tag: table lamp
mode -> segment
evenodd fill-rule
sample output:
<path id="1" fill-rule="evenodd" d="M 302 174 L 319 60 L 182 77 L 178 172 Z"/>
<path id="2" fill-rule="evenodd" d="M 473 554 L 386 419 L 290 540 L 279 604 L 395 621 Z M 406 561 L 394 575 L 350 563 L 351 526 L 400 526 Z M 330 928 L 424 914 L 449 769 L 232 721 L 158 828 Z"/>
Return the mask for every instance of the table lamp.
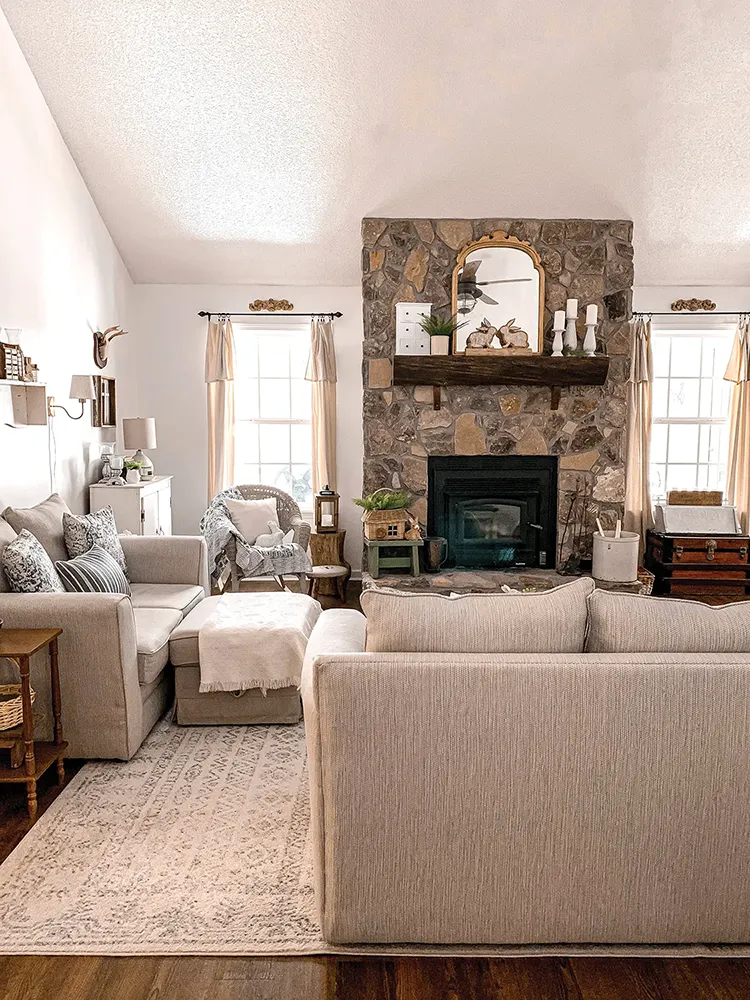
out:
<path id="1" fill-rule="evenodd" d="M 136 449 L 135 454 L 131 456 L 132 460 L 141 462 L 140 474 L 142 479 L 152 479 L 154 474 L 154 468 L 150 459 L 143 453 L 142 449 L 155 449 L 157 444 L 155 418 L 151 417 L 123 418 L 123 440 L 125 449 Z"/>

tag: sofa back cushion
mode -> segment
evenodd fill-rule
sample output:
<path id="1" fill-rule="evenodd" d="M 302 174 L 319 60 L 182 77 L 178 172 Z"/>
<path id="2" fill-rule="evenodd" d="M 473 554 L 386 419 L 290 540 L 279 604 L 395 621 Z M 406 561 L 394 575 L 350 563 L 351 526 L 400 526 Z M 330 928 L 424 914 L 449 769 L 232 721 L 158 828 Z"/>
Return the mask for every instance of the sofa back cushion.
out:
<path id="1" fill-rule="evenodd" d="M 367 652 L 455 652 L 478 653 L 527 652 L 584 652 L 587 618 L 586 599 L 594 587 L 592 579 L 581 579 L 548 591 L 530 594 L 473 594 L 448 597 L 434 594 L 414 594 L 373 589 L 366 590 L 359 598 L 367 619 Z"/>
<path id="2" fill-rule="evenodd" d="M 17 537 L 17 533 L 4 518 L 0 515 L 0 593 L 6 593 L 11 589 L 2 567 L 2 560 L 3 552 L 7 544 L 12 541 Z"/>
<path id="3" fill-rule="evenodd" d="M 68 556 L 65 546 L 63 528 L 63 514 L 70 510 L 60 494 L 54 493 L 44 501 L 31 508 L 14 508 L 9 506 L 3 511 L 2 516 L 18 534 L 25 529 L 36 537 L 53 561 L 65 560 Z"/>
<path id="4" fill-rule="evenodd" d="M 668 653 L 750 653 L 750 602 L 715 608 L 699 602 L 613 593 L 597 589 L 589 596 L 589 628 L 585 651 L 593 653 L 663 652 Z"/>

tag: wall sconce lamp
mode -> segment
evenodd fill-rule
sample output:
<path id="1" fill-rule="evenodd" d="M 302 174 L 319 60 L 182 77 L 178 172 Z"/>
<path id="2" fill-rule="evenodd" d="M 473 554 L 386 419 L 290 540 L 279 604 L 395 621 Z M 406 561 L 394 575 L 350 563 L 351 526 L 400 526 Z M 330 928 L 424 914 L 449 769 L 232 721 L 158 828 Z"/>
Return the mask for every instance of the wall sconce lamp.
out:
<path id="1" fill-rule="evenodd" d="M 66 407 L 55 403 L 55 397 L 51 396 L 47 399 L 48 407 L 48 416 L 53 417 L 58 409 L 62 410 L 70 419 L 78 420 L 83 417 L 85 410 L 85 401 L 95 399 L 95 394 L 94 381 L 92 376 L 84 375 L 75 375 L 71 377 L 70 396 L 71 399 L 78 399 L 81 404 L 81 412 L 78 416 L 73 416 Z"/>

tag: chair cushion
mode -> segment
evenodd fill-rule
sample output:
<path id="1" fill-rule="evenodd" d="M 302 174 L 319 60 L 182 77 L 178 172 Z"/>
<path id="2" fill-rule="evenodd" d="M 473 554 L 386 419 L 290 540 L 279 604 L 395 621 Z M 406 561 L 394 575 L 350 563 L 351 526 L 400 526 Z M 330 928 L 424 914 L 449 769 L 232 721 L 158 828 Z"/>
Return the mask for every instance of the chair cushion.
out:
<path id="1" fill-rule="evenodd" d="M 638 652 L 667 653 L 750 653 L 750 603 L 744 602 L 723 607 L 713 607 L 694 601 L 613 593 L 597 589 L 588 597 L 589 629 L 586 646 L 587 652 L 622 653 Z"/>
<path id="2" fill-rule="evenodd" d="M 86 552 L 70 560 L 56 562 L 55 567 L 67 592 L 85 592 L 120 593 L 130 596 L 131 589 L 123 571 L 113 557 L 99 545 L 95 545 Z"/>
<path id="3" fill-rule="evenodd" d="M 253 500 L 248 500 L 228 498 L 226 504 L 231 520 L 244 540 L 250 545 L 254 544 L 258 536 L 269 532 L 269 520 L 278 523 L 278 515 L 276 499 L 272 498 Z"/>
<path id="4" fill-rule="evenodd" d="M 528 594 L 469 594 L 456 597 L 369 589 L 362 593 L 360 601 L 367 618 L 367 635 L 366 648 L 368 652 L 463 652 L 468 653 L 583 652 L 586 634 L 587 614 L 586 598 L 595 585 L 591 579 L 581 579 L 544 592 Z"/>
<path id="5" fill-rule="evenodd" d="M 17 533 L 4 518 L 0 515 L 0 593 L 5 593 L 9 591 L 10 587 L 2 567 L 2 557 L 6 545 L 17 537 Z"/>
<path id="6" fill-rule="evenodd" d="M 71 559 L 89 550 L 95 544 L 105 549 L 115 560 L 127 577 L 127 568 L 124 553 L 118 536 L 114 513 L 111 507 L 105 507 L 91 514 L 83 515 L 63 513 L 64 540 L 68 555 Z"/>
<path id="7" fill-rule="evenodd" d="M 217 604 L 223 598 L 216 596 L 207 598 L 199 603 L 174 629 L 170 638 L 169 649 L 169 658 L 174 667 L 199 665 L 199 641 L 198 636 L 200 628 L 216 608 Z"/>
<path id="8" fill-rule="evenodd" d="M 139 683 L 149 684 L 156 679 L 164 668 L 169 659 L 169 639 L 173 630 L 181 620 L 181 612 L 176 610 L 145 608 L 134 608 L 136 634 Z"/>
<path id="9" fill-rule="evenodd" d="M 134 583 L 130 585 L 132 603 L 134 608 L 160 608 L 180 611 L 182 616 L 186 615 L 204 599 L 204 590 L 200 586 L 176 584 Z"/>
<path id="10" fill-rule="evenodd" d="M 68 553 L 65 547 L 63 527 L 63 514 L 70 511 L 60 494 L 54 493 L 44 501 L 31 508 L 19 508 L 7 507 L 3 512 L 2 516 L 18 534 L 24 528 L 37 538 L 53 561 L 68 559 Z"/>
<path id="11" fill-rule="evenodd" d="M 2 555 L 3 568 L 11 590 L 15 593 L 64 593 L 64 587 L 50 557 L 38 539 L 28 530 L 22 529 L 15 539 L 5 545 Z"/>

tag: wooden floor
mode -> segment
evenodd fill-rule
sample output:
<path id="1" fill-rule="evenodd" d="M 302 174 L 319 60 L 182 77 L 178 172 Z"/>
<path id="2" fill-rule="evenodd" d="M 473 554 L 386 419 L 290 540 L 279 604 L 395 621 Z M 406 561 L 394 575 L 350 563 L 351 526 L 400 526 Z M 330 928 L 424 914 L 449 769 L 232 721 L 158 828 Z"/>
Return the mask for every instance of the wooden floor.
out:
<path id="1" fill-rule="evenodd" d="M 750 1000 L 750 960 L 704 959 L 537 959 L 493 960 L 467 959 L 323 959 L 10 957 L 0 959 L 0 1000 L 705 1000 Z M 28 830 L 24 786 L 4 786 L 0 791 L 0 861 L 4 860 Z M 60 792 L 49 773 L 39 785 L 40 816 Z M 358 607 L 358 584 L 351 587 L 347 606 Z M 65 761 L 68 778 L 77 772 L 83 762 Z"/>

